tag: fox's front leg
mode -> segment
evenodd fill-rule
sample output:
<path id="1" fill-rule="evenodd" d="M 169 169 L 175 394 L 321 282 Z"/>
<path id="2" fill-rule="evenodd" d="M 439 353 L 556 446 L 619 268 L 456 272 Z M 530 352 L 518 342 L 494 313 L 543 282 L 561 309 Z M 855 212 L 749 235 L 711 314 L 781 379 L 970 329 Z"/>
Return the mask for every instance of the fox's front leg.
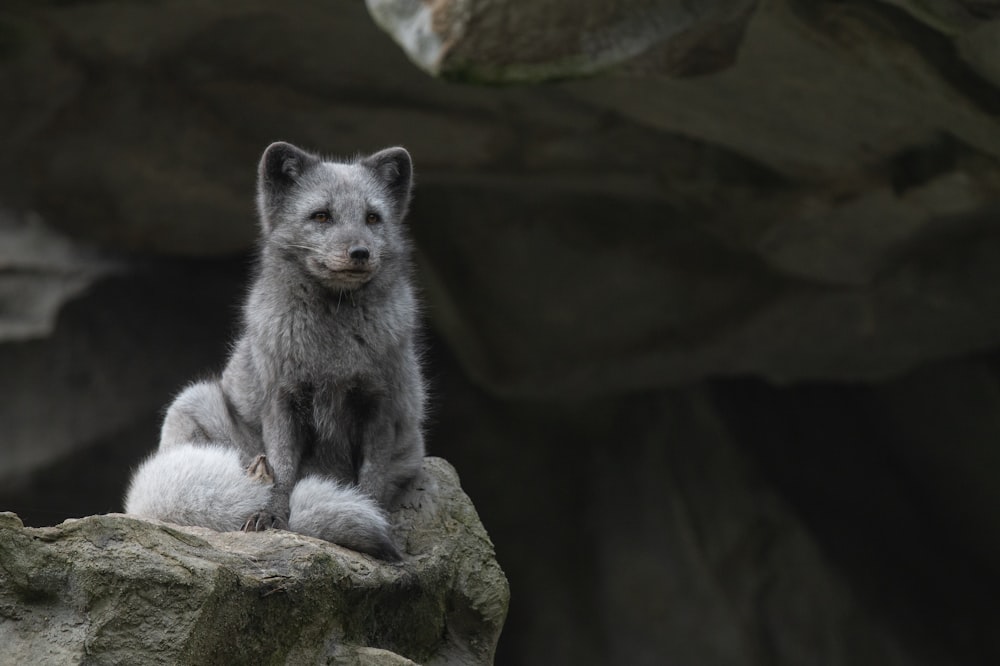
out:
<path id="1" fill-rule="evenodd" d="M 417 418 L 396 412 L 391 407 L 383 410 L 365 429 L 362 445 L 363 457 L 358 473 L 358 487 L 373 499 L 386 511 L 392 511 L 401 493 L 420 471 L 424 454 L 423 436 Z"/>
<path id="2" fill-rule="evenodd" d="M 246 532 L 261 531 L 273 528 L 280 529 L 287 529 L 289 517 L 289 500 L 291 492 L 298 478 L 302 452 L 301 431 L 294 400 L 286 396 L 275 398 L 262 419 L 262 431 L 265 453 L 274 484 L 269 503 L 248 517 L 243 527 Z"/>

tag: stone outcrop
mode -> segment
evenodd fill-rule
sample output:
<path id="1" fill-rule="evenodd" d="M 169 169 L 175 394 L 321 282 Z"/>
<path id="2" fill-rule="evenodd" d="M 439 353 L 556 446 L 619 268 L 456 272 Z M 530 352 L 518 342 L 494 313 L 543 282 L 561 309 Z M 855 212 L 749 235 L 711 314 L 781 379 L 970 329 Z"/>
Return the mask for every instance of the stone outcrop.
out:
<path id="1" fill-rule="evenodd" d="M 403 565 L 388 565 L 342 548 L 290 532 L 229 533 L 150 522 L 113 514 L 74 520 L 49 528 L 24 528 L 15 514 L 0 514 L 0 636 L 6 662 L 41 664 L 71 663 L 216 664 L 286 663 L 377 664 L 490 664 L 507 609 L 508 584 L 495 559 L 491 543 L 453 469 L 441 459 L 428 458 L 421 479 L 394 518 L 396 536 L 409 554 Z"/>
<path id="2" fill-rule="evenodd" d="M 607 16 L 628 17 L 658 37 L 599 76 L 559 85 L 566 104 L 563 128 L 578 122 L 579 144 L 539 131 L 522 150 L 524 168 L 539 174 L 506 188 L 486 178 L 440 195 L 454 215 L 438 218 L 429 247 L 433 296 L 441 309 L 443 328 L 476 378 L 507 394 L 627 391 L 721 375 L 758 374 L 783 382 L 814 379 L 869 380 L 890 377 L 927 359 L 986 348 L 1000 338 L 995 271 L 1000 244 L 992 224 L 1000 197 L 1000 93 L 991 77 L 998 12 L 982 3 L 808 3 L 774 0 L 753 3 L 601 2 L 537 4 L 515 14 L 509 4 L 471 0 L 420 2 L 373 0 L 369 9 L 419 65 L 440 76 L 505 82 L 539 63 L 512 33 L 531 39 L 553 5 L 561 28 L 539 48 L 560 49 L 591 64 L 588 34 L 618 25 Z M 738 35 L 732 57 L 710 75 L 686 76 L 660 55 L 686 55 L 661 33 L 647 11 L 709 44 Z M 423 29 L 435 35 L 443 50 L 429 61 L 410 44 Z M 579 102 L 604 112 L 604 124 L 586 123 Z M 566 66 L 555 74 L 561 77 L 591 75 L 584 66 Z M 553 169 L 556 153 L 573 156 L 573 169 Z M 739 30 L 723 31 L 718 18 L 740 16 Z M 529 270 L 504 270 L 514 256 Z M 680 35 L 674 38 L 695 49 L 697 43 Z M 497 248 L 483 259 L 481 247 Z"/>
<path id="3" fill-rule="evenodd" d="M 543 3 L 499 3 L 488 0 L 446 0 L 427 3 L 421 0 L 367 0 L 366 4 L 376 22 L 393 35 L 415 63 L 432 74 L 473 82 L 523 82 L 591 75 L 637 59 L 650 60 L 673 74 L 703 73 L 729 65 L 737 50 L 743 29 L 757 0 L 712 0 L 694 3 L 677 0 L 624 0 L 582 2 L 571 0 L 553 0 Z"/>

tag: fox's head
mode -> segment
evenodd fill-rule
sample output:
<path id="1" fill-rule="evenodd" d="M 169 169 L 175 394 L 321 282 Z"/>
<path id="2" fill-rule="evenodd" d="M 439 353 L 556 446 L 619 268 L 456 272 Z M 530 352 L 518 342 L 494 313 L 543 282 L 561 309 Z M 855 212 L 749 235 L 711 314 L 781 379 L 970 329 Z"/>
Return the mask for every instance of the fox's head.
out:
<path id="1" fill-rule="evenodd" d="M 383 273 L 406 269 L 408 242 L 402 223 L 409 203 L 412 178 L 412 163 L 408 152 L 401 147 L 391 148 L 347 162 L 328 161 L 285 142 L 276 142 L 264 151 L 258 170 L 258 204 L 265 250 L 297 264 L 322 285 L 336 291 L 360 289 Z"/>

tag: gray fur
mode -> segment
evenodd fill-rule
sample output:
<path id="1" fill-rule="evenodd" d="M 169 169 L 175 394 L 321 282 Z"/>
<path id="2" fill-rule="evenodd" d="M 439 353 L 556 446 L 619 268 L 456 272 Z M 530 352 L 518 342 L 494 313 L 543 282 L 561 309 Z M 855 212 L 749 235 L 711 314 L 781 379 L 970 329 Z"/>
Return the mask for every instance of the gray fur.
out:
<path id="1" fill-rule="evenodd" d="M 296 484 L 290 498 L 291 511 L 289 529 L 302 534 L 335 542 L 353 549 L 367 552 L 383 559 L 399 559 L 399 554 L 391 540 L 387 537 L 389 526 L 385 516 L 373 500 L 355 487 L 342 484 L 335 480 L 317 476 L 307 476 Z"/>
<path id="2" fill-rule="evenodd" d="M 223 446 L 237 450 L 243 466 L 264 453 L 275 477 L 269 499 L 245 517 L 247 530 L 289 526 L 353 548 L 388 558 L 394 554 L 383 514 L 419 470 L 424 452 L 421 428 L 425 395 L 414 341 L 418 307 L 411 281 L 410 244 L 402 222 L 408 206 L 412 174 L 410 156 L 400 147 L 346 163 L 327 161 L 283 142 L 266 149 L 259 166 L 258 199 L 262 238 L 258 271 L 245 304 L 243 331 L 220 378 L 191 385 L 176 398 L 164 419 L 158 456 L 190 444 Z M 313 474 L 331 479 L 299 493 L 314 508 L 312 516 L 295 516 L 290 500 L 297 482 Z M 138 480 L 133 480 L 127 506 L 147 491 Z M 316 522 L 323 513 L 332 517 L 326 529 Z M 347 498 L 344 511 L 334 512 L 330 507 Z M 316 500 L 326 488 L 327 500 Z"/>

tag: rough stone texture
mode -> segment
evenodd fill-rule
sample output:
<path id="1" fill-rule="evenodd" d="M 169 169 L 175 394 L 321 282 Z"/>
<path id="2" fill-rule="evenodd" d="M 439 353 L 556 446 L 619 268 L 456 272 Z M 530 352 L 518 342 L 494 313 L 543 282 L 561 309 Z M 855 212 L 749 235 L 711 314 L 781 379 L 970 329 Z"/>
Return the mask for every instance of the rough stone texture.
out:
<path id="1" fill-rule="evenodd" d="M 996 596 L 1000 574 L 1000 500 L 993 482 L 1000 470 L 995 443 L 1000 437 L 1000 357 L 937 364 L 891 382 L 855 386 L 828 384 L 776 388 L 754 379 L 716 381 L 683 388 L 559 403 L 501 400 L 472 385 L 446 355 L 435 349 L 428 359 L 434 398 L 428 441 L 432 451 L 454 463 L 489 532 L 514 594 L 497 653 L 497 664 L 662 664 L 668 655 L 674 662 L 758 666 L 810 663 L 849 666 L 866 663 L 955 665 L 995 663 L 1000 657 Z M 117 510 L 129 469 L 155 442 L 158 398 L 150 393 L 150 421 L 86 444 L 88 448 L 39 474 L 17 495 L 0 485 L 0 507 L 16 509 L 30 524 L 50 524 L 67 516 Z M 129 305 L 112 283 L 96 286 L 61 323 L 79 332 L 91 318 L 113 307 L 122 320 L 148 318 L 137 301 Z M 84 389 L 52 406 L 48 419 L 64 423 L 95 403 Z M 49 389 L 50 379 L 21 367 L 24 390 L 40 400 Z M 210 310 L 211 295 L 191 292 L 192 306 Z M 142 378 L 122 377 L 127 390 L 143 396 Z M 165 319 L 166 332 L 192 323 Z M 47 349 L 74 337 L 65 330 Z M 190 377 L 183 368 L 175 372 L 178 385 Z M 162 354 L 183 357 L 182 350 L 165 347 Z"/>
<path id="2" fill-rule="evenodd" d="M 591 126 L 588 149 L 605 148 L 599 181 L 575 188 L 561 172 L 560 179 L 524 181 L 517 196 L 485 178 L 456 193 L 451 187 L 440 193 L 453 213 L 429 228 L 433 302 L 447 314 L 439 320 L 475 377 L 504 393 L 563 395 L 569 392 L 643 388 L 721 374 L 760 374 L 778 381 L 885 378 L 922 360 L 991 346 L 1000 334 L 1000 295 L 994 288 L 1000 248 L 992 221 L 1000 210 L 1000 92 L 988 84 L 996 43 L 994 12 L 969 10 L 956 3 L 900 3 L 925 22 L 877 3 L 806 3 L 771 0 L 754 4 L 732 65 L 711 76 L 681 78 L 670 68 L 633 63 L 607 75 L 559 87 L 574 99 L 617 114 Z M 504 33 L 541 21 L 530 11 L 513 15 L 500 3 L 462 1 L 427 4 L 389 1 L 369 4 L 378 17 L 397 5 L 434 13 L 439 32 L 461 32 L 461 43 L 508 43 L 510 59 L 523 52 Z M 573 3 L 577 34 L 609 8 L 623 4 Z M 530 159 L 546 149 L 544 137 L 525 148 L 527 168 L 548 171 Z M 925 4 L 938 11 L 949 4 L 953 25 L 931 21 Z M 399 40 L 411 27 L 400 22 L 381 21 Z M 531 267 L 530 272 L 503 270 L 514 255 Z M 478 54 L 487 65 L 506 62 L 486 47 Z M 448 58 L 427 69 L 448 76 Z M 483 258 L 482 246 L 500 248 Z M 581 45 L 553 38 L 567 49 Z"/>
<path id="3" fill-rule="evenodd" d="M 454 469 L 441 459 L 427 458 L 423 478 L 394 517 L 395 531 L 410 555 L 401 566 L 391 566 L 321 541 L 286 532 L 224 533 L 141 521 L 122 515 L 93 516 L 48 528 L 24 528 L 15 514 L 0 514 L 0 635 L 6 661 L 23 663 L 182 664 L 256 663 L 413 664 L 490 664 L 507 609 L 508 584 L 494 557 L 492 545 L 466 495 L 461 491 Z"/>
<path id="4" fill-rule="evenodd" d="M 1000 7 L 994 0 L 876 0 L 841 3 L 762 0 L 711 0 L 695 3 L 678 0 L 553 0 L 543 3 L 500 2 L 493 0 L 365 0 L 375 22 L 394 37 L 415 64 L 431 74 L 463 80 L 497 83 L 588 76 L 619 66 L 627 70 L 666 76 L 700 75 L 731 67 L 741 52 L 743 35 L 752 16 L 766 14 L 775 8 L 828 21 L 839 31 L 861 20 L 888 17 L 878 5 L 888 5 L 959 45 L 959 58 L 981 76 L 990 79 L 996 74 L 996 43 L 989 38 L 995 34 Z M 857 33 L 830 36 L 856 39 L 865 35 Z"/>
<path id="5" fill-rule="evenodd" d="M 636 58 L 655 59 L 658 67 L 673 73 L 702 73 L 729 64 L 737 48 L 744 23 L 757 0 L 713 0 L 693 3 L 682 0 L 619 0 L 581 3 L 575 0 L 552 0 L 542 3 L 523 3 L 516 5 L 488 0 L 447 0 L 427 3 L 421 0 L 365 0 L 374 20 L 393 35 L 417 65 L 434 74 L 469 81 L 520 82 L 593 74 Z"/>

